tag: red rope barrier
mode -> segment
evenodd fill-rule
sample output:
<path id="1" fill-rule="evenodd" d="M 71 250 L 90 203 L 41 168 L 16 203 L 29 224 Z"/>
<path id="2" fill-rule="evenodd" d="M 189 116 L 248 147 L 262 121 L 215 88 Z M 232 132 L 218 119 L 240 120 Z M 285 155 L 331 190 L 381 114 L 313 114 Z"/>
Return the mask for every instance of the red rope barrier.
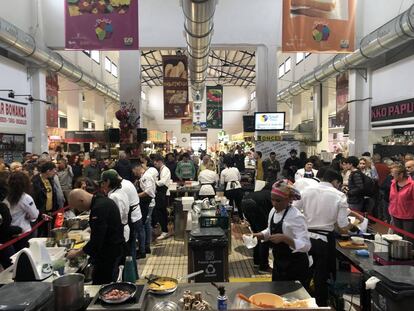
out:
<path id="1" fill-rule="evenodd" d="M 31 234 L 41 226 L 47 222 L 45 220 L 41 220 L 41 221 L 35 224 L 30 231 L 24 233 L 19 235 L 19 236 L 3 244 L 0 244 L 0 251 L 12 245 L 18 241 L 30 235 Z M 69 206 L 66 206 L 52 213 L 52 216 L 54 216 L 58 214 L 58 213 L 62 213 L 69 209 Z"/>
<path id="2" fill-rule="evenodd" d="M 391 229 L 394 231 L 399 233 L 412 239 L 414 239 L 414 234 L 406 231 L 391 224 L 385 222 L 370 215 L 366 214 L 363 213 L 359 211 L 353 210 L 353 211 L 358 213 L 363 216 L 375 222 Z"/>

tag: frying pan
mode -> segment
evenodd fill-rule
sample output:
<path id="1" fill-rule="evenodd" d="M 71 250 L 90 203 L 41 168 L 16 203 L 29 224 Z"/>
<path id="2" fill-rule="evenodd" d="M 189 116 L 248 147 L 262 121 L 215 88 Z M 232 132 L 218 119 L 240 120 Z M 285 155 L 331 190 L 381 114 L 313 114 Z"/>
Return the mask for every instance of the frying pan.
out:
<path id="1" fill-rule="evenodd" d="M 118 277 L 117 282 L 115 282 L 102 286 L 98 293 L 99 297 L 100 300 L 106 303 L 111 304 L 118 304 L 122 303 L 126 301 L 135 295 L 137 288 L 135 284 L 128 282 L 121 282 L 123 269 L 123 266 L 119 266 L 119 273 Z M 105 298 L 104 295 L 113 290 L 120 290 L 125 291 L 129 293 L 129 295 L 117 300 L 110 300 Z"/>
<path id="2" fill-rule="evenodd" d="M 177 278 L 177 279 L 169 277 L 157 277 L 150 279 L 148 283 L 151 285 L 148 288 L 149 291 L 154 294 L 163 295 L 169 294 L 175 292 L 178 286 L 179 281 L 183 279 L 188 279 L 196 276 L 200 274 L 204 273 L 204 270 L 199 270 L 199 271 Z M 172 282 L 176 285 L 175 286 L 170 288 L 157 290 L 158 285 L 154 283 L 162 283 L 164 282 Z"/>

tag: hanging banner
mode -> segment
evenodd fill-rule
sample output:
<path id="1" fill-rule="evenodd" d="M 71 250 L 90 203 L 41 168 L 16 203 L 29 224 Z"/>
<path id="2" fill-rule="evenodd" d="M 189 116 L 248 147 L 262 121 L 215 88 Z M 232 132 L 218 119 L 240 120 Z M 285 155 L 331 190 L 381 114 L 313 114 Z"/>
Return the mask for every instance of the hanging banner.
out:
<path id="1" fill-rule="evenodd" d="M 139 50 L 138 37 L 138 0 L 65 0 L 65 45 L 66 49 L 79 50 Z"/>
<path id="2" fill-rule="evenodd" d="M 206 117 L 207 124 L 207 128 L 213 129 L 219 129 L 223 128 L 223 86 L 207 86 L 206 90 L 207 112 L 207 119 Z"/>
<path id="3" fill-rule="evenodd" d="M 46 114 L 46 126 L 51 127 L 58 128 L 58 93 L 59 89 L 58 82 L 58 74 L 53 72 L 48 71 L 46 77 L 46 101 L 50 103 L 47 108 Z"/>
<path id="4" fill-rule="evenodd" d="M 356 0 L 283 0 L 283 27 L 282 52 L 315 52 L 338 53 L 349 53 L 354 51 L 355 31 L 355 14 Z"/>
<path id="5" fill-rule="evenodd" d="M 349 73 L 345 72 L 340 74 L 336 77 L 336 126 L 344 127 L 344 134 L 349 134 L 349 112 L 348 108 L 349 88 L 348 74 Z"/>
<path id="6" fill-rule="evenodd" d="M 164 99 L 164 119 L 175 119 L 190 118 L 190 106 L 188 100 L 188 71 L 187 58 L 186 56 L 172 55 L 162 56 L 163 64 L 163 77 Z"/>
<path id="7" fill-rule="evenodd" d="M 22 128 L 27 126 L 28 117 L 27 110 L 27 103 L 17 101 L 6 98 L 0 98 L 0 126 L 6 126 L 16 128 Z"/>
<path id="8" fill-rule="evenodd" d="M 194 131 L 193 120 L 191 119 L 182 119 L 181 122 L 181 134 L 188 134 L 193 132 Z"/>

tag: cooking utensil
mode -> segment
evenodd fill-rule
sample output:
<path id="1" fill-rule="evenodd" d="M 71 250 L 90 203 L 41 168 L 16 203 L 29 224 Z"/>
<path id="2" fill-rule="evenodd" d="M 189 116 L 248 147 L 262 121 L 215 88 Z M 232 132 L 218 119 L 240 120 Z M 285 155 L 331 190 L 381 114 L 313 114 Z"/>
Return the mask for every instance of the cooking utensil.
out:
<path id="1" fill-rule="evenodd" d="M 55 303 L 55 310 L 79 310 L 84 304 L 84 275 L 77 273 L 67 274 L 59 277 L 53 281 L 53 288 Z"/>
<path id="2" fill-rule="evenodd" d="M 403 260 L 408 260 L 413 258 L 412 252 L 413 250 L 413 245 L 411 242 L 403 240 L 391 240 L 385 239 L 388 243 L 388 244 L 376 242 L 372 240 L 366 240 L 365 238 L 365 242 L 366 241 L 385 246 L 389 247 L 388 248 L 388 252 L 390 257 L 394 259 Z"/>
<path id="3" fill-rule="evenodd" d="M 161 301 L 163 302 L 159 302 L 153 306 L 152 311 L 178 311 L 179 309 L 178 305 L 175 302 L 171 301 Z"/>
<path id="4" fill-rule="evenodd" d="M 66 219 L 64 223 L 65 225 L 65 227 L 69 228 L 72 230 L 81 230 L 85 229 L 88 225 L 89 221 L 88 222 L 88 218 L 74 217 L 75 218 Z M 87 217 L 89 217 L 88 215 Z"/>
<path id="5" fill-rule="evenodd" d="M 60 228 L 56 228 L 51 230 L 52 235 L 55 240 L 56 241 L 57 241 L 68 238 L 68 229 L 66 227 L 62 227 Z"/>
<path id="6" fill-rule="evenodd" d="M 123 266 L 119 266 L 119 273 L 118 277 L 117 282 L 115 282 L 102 286 L 98 293 L 99 297 L 100 300 L 106 303 L 111 304 L 119 304 L 124 302 L 128 300 L 134 296 L 137 290 L 137 289 L 136 285 L 129 282 L 122 282 L 121 279 L 122 281 Z M 129 293 L 130 294 L 118 300 L 114 300 L 106 299 L 105 296 L 108 293 L 113 290 L 119 290 L 124 291 Z"/>
<path id="7" fill-rule="evenodd" d="M 236 295 L 238 296 L 237 297 L 257 307 L 261 307 L 260 306 L 256 304 L 252 301 L 246 296 L 240 293 Z"/>
<path id="8" fill-rule="evenodd" d="M 158 277 L 153 279 L 153 281 L 157 281 L 156 282 L 161 285 L 159 286 L 153 282 L 154 286 L 149 285 L 148 290 L 152 293 L 162 295 L 169 294 L 175 292 L 178 286 L 179 281 L 183 280 L 184 279 L 189 279 L 198 275 L 204 273 L 204 270 L 199 270 L 199 271 L 177 278 L 177 279 L 169 277 Z M 162 284 L 171 284 L 171 286 L 167 286 L 165 289 Z"/>
<path id="9" fill-rule="evenodd" d="M 148 284 L 154 284 L 158 286 L 161 286 L 161 284 L 160 284 L 155 281 L 157 279 L 150 279 L 149 277 L 145 277 L 145 278 L 148 282 Z"/>

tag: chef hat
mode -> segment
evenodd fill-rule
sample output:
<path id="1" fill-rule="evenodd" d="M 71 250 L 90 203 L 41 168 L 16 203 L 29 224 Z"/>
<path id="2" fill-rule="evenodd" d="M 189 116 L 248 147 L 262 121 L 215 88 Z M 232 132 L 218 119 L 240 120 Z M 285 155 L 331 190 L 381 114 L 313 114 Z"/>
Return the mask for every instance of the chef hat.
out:
<path id="1" fill-rule="evenodd" d="M 292 182 L 286 179 L 282 179 L 284 180 L 279 180 L 274 183 L 272 187 L 272 193 L 282 197 L 291 199 L 292 200 L 300 200 L 301 198 L 300 192 L 295 188 Z"/>

